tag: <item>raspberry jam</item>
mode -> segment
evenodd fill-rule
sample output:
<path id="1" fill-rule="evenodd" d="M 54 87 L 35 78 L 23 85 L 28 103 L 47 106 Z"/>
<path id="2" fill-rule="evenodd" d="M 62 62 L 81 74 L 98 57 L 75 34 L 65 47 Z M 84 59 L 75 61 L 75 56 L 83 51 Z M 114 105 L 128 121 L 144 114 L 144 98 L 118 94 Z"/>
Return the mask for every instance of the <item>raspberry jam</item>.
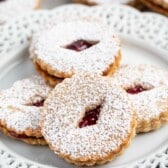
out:
<path id="1" fill-rule="evenodd" d="M 45 102 L 44 98 L 43 100 L 33 103 L 32 103 L 31 107 L 32 106 L 40 107 L 44 105 L 44 100 Z"/>
<path id="2" fill-rule="evenodd" d="M 79 128 L 82 128 L 88 126 L 95 125 L 99 117 L 100 112 L 101 110 L 101 106 L 98 106 L 98 107 L 92 110 L 85 112 L 85 115 L 82 120 L 81 120 L 79 124 Z"/>
<path id="3" fill-rule="evenodd" d="M 89 48 L 98 43 L 98 42 L 82 40 L 76 40 L 78 41 L 74 41 L 74 42 L 70 44 L 65 47 L 67 49 L 74 50 L 78 52 L 82 51 Z"/>
<path id="4" fill-rule="evenodd" d="M 137 94 L 144 91 L 149 90 L 145 88 L 140 85 L 139 85 L 135 86 L 136 87 L 126 89 L 126 92 L 130 94 Z"/>
<path id="5" fill-rule="evenodd" d="M 32 138 L 27 136 L 28 135 L 22 134 L 17 134 L 17 133 L 13 131 L 10 131 L 8 132 L 10 135 L 11 136 L 18 139 L 23 139 Z"/>

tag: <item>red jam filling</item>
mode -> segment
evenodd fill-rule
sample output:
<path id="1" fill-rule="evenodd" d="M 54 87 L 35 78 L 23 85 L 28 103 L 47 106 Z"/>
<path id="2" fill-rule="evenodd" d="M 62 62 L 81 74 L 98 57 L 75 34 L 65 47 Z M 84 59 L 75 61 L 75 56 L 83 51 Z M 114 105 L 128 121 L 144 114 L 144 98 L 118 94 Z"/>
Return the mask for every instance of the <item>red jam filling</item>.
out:
<path id="1" fill-rule="evenodd" d="M 79 128 L 82 128 L 88 126 L 95 125 L 99 117 L 100 112 L 101 110 L 101 106 L 98 106 L 98 107 L 92 110 L 85 112 L 85 115 L 82 120 L 81 120 L 79 124 Z"/>
<path id="2" fill-rule="evenodd" d="M 65 47 L 67 49 L 74 50 L 78 52 L 82 51 L 89 48 L 98 43 L 98 42 L 91 41 L 81 40 L 76 40 L 78 41 L 74 41 L 74 42 L 70 44 Z"/>
<path id="3" fill-rule="evenodd" d="M 126 92 L 130 94 L 137 94 L 144 91 L 149 90 L 145 88 L 140 85 L 139 85 L 135 86 L 136 87 L 126 89 Z"/>
<path id="4" fill-rule="evenodd" d="M 32 138 L 36 138 L 34 137 L 30 137 L 24 134 L 17 134 L 17 133 L 13 131 L 10 131 L 8 132 L 10 135 L 11 136 L 18 139 L 23 139 Z"/>
<path id="5" fill-rule="evenodd" d="M 44 101 L 46 100 L 42 100 L 31 104 L 31 106 L 33 106 L 40 107 L 44 105 Z"/>

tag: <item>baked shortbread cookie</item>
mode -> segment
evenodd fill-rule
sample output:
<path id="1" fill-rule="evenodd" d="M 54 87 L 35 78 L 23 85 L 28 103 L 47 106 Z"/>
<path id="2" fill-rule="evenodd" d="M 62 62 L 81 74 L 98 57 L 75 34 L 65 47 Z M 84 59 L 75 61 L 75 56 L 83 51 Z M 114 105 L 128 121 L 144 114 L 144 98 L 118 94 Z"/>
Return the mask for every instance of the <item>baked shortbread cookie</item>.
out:
<path id="1" fill-rule="evenodd" d="M 163 124 L 168 123 L 168 72 L 161 69 L 157 67 L 151 65 L 147 65 L 142 64 L 138 65 L 123 65 L 114 75 L 112 79 L 112 80 L 117 86 L 121 86 L 124 90 L 125 89 L 129 96 L 133 102 L 135 110 L 137 114 L 137 118 L 138 122 L 137 127 L 137 133 L 143 132 L 147 132 L 158 128 L 163 125 Z"/>
<path id="2" fill-rule="evenodd" d="M 79 165 L 85 165 L 90 166 L 96 164 L 102 164 L 113 159 L 124 151 L 131 141 L 135 134 L 136 121 L 136 117 L 131 104 L 124 90 L 115 87 L 111 87 L 110 80 L 104 77 L 94 74 L 90 75 L 81 73 L 80 75 L 77 74 L 70 78 L 65 79 L 62 83 L 58 84 L 49 96 L 44 105 L 44 113 L 41 121 L 42 133 L 47 142 L 52 150 L 61 157 L 62 157 L 67 161 Z"/>
<path id="3" fill-rule="evenodd" d="M 45 145 L 46 143 L 42 136 L 41 131 L 39 124 L 40 114 L 41 116 L 42 111 L 42 107 L 45 100 L 47 96 L 51 89 L 48 85 L 45 84 L 44 80 L 37 76 L 36 76 L 29 78 L 25 79 L 15 82 L 11 88 L 0 91 L 0 126 L 2 131 L 7 135 L 15 139 L 21 140 L 27 143 L 32 144 L 36 144 Z"/>
<path id="4" fill-rule="evenodd" d="M 140 1 L 150 9 L 154 11 L 165 15 L 168 16 L 168 1 L 166 0 L 142 0 Z"/>
<path id="5" fill-rule="evenodd" d="M 40 1 L 42 0 L 0 0 L 0 24 L 2 24 L 12 19 L 13 18 L 15 18 L 24 14 L 34 9 L 37 9 L 40 5 Z"/>
<path id="6" fill-rule="evenodd" d="M 46 71 L 42 69 L 41 68 L 38 64 L 35 63 L 35 67 L 38 72 L 50 86 L 54 87 L 55 86 L 59 83 L 61 83 L 63 80 L 63 78 L 56 78 L 55 76 L 51 75 Z"/>
<path id="7" fill-rule="evenodd" d="M 32 40 L 31 47 L 31 57 L 36 67 L 39 67 L 48 74 L 53 77 L 57 78 L 62 79 L 70 77 L 74 74 L 84 72 L 95 73 L 103 75 L 109 75 L 113 74 L 118 67 L 120 62 L 121 57 L 120 48 L 120 41 L 118 37 L 110 27 L 105 26 L 100 23 L 94 21 L 80 20 L 82 21 L 76 21 L 70 22 L 64 23 L 66 22 L 61 23 L 39 33 L 35 34 Z"/>

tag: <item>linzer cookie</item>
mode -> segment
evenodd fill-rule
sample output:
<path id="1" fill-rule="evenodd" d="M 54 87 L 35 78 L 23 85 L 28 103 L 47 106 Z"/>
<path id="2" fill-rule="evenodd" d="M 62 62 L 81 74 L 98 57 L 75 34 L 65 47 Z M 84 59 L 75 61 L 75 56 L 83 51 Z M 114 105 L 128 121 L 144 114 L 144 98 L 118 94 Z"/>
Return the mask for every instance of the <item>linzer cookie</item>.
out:
<path id="1" fill-rule="evenodd" d="M 80 73 L 80 75 L 77 74 L 70 78 L 65 79 L 62 83 L 58 84 L 49 96 L 44 105 L 44 111 L 41 122 L 42 132 L 43 135 L 50 147 L 55 153 L 69 162 L 78 165 L 85 165 L 90 166 L 96 164 L 102 164 L 113 159 L 124 151 L 131 141 L 135 134 L 136 121 L 136 117 L 131 104 L 128 99 L 127 94 L 121 89 L 111 86 L 110 79 L 94 74 L 93 75 Z"/>
<path id="2" fill-rule="evenodd" d="M 105 76 L 113 74 L 118 67 L 120 62 L 121 57 L 120 50 L 120 42 L 118 37 L 111 28 L 94 21 L 81 20 L 73 22 L 61 23 L 50 28 L 34 35 L 32 39 L 31 47 L 31 57 L 35 65 L 45 72 L 50 76 L 55 77 L 56 81 L 62 79 L 70 77 L 76 73 L 86 72 L 100 74 Z"/>
<path id="3" fill-rule="evenodd" d="M 13 18 L 23 15 L 23 14 L 28 12 L 34 9 L 37 9 L 38 8 L 40 4 L 40 0 L 0 0 L 0 24 L 2 24 L 6 22 L 7 21 L 11 20 Z"/>
<path id="4" fill-rule="evenodd" d="M 137 133 L 142 132 L 147 132 L 158 128 L 163 125 L 163 124 L 168 123 L 168 72 L 161 69 L 157 67 L 149 65 L 141 65 L 143 64 L 135 66 L 136 65 L 123 65 L 114 75 L 112 79 L 113 82 L 118 86 L 120 86 L 126 91 L 133 102 L 135 110 L 137 114 L 138 125 L 137 126 Z"/>
<path id="5" fill-rule="evenodd" d="M 140 1 L 150 9 L 154 11 L 165 15 L 168 16 L 168 1 L 166 0 L 142 0 Z"/>
<path id="6" fill-rule="evenodd" d="M 0 126 L 2 131 L 7 135 L 13 138 L 24 141 L 25 142 L 31 144 L 36 144 L 45 145 L 46 143 L 42 136 L 41 131 L 39 124 L 40 114 L 41 116 L 42 111 L 42 107 L 45 100 L 47 96 L 51 89 L 48 85 L 45 84 L 44 80 L 41 79 L 41 77 L 34 76 L 34 77 L 26 79 L 25 79 L 15 82 L 11 88 L 3 90 L 0 93 Z"/>

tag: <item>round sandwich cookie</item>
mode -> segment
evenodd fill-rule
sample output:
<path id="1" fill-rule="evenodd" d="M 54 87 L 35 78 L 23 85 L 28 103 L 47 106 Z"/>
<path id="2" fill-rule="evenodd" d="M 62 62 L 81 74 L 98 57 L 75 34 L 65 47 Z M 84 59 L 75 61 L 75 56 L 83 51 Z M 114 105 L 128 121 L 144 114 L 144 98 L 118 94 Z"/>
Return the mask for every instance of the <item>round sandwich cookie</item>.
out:
<path id="1" fill-rule="evenodd" d="M 137 133 L 143 132 L 147 132 L 153 130 L 154 130 L 162 126 L 163 124 L 168 123 L 168 72 L 161 69 L 157 67 L 152 65 L 141 64 L 139 65 L 122 65 L 120 69 L 116 72 L 112 78 L 112 81 L 117 85 L 115 86 L 120 86 L 126 91 L 133 103 L 135 110 L 137 114 L 137 122 L 138 120 L 137 129 Z"/>
<path id="2" fill-rule="evenodd" d="M 162 14 L 168 16 L 168 1 L 166 0 L 140 0 L 142 3 L 150 9 L 154 11 Z"/>
<path id="3" fill-rule="evenodd" d="M 21 140 L 29 144 L 34 144 L 45 145 L 46 143 L 41 133 L 41 129 L 39 125 L 39 122 L 42 111 L 43 104 L 48 95 L 48 94 L 51 90 L 51 87 L 47 85 L 41 77 L 35 76 L 15 82 L 11 88 L 3 90 L 0 91 L 0 127 L 3 132 L 7 135 L 15 139 Z"/>
<path id="4" fill-rule="evenodd" d="M 74 74 L 73 77 L 65 79 L 62 83 L 58 84 L 49 96 L 44 105 L 44 112 L 42 116 L 41 122 L 42 134 L 52 150 L 57 154 L 68 162 L 78 165 L 85 165 L 89 166 L 97 164 L 103 164 L 113 159 L 124 151 L 135 135 L 136 125 L 136 116 L 127 95 L 124 90 L 112 86 L 109 79 L 100 75 L 79 73 L 81 74 Z"/>
<path id="5" fill-rule="evenodd" d="M 0 24 L 2 24 L 12 19 L 22 15 L 33 10 L 33 9 L 37 9 L 40 5 L 40 0 L 0 0 Z"/>
<path id="6" fill-rule="evenodd" d="M 109 27 L 98 22 L 85 20 L 77 20 L 79 21 L 66 22 L 60 23 L 48 29 L 36 34 L 32 37 L 31 50 L 31 57 L 36 67 L 38 67 L 44 72 L 50 76 L 55 77 L 56 81 L 62 79 L 71 77 L 73 74 L 78 73 L 85 72 L 90 73 L 94 73 L 106 76 L 113 74 L 119 66 L 121 57 L 120 48 L 120 41 L 118 37 L 114 31 Z"/>

